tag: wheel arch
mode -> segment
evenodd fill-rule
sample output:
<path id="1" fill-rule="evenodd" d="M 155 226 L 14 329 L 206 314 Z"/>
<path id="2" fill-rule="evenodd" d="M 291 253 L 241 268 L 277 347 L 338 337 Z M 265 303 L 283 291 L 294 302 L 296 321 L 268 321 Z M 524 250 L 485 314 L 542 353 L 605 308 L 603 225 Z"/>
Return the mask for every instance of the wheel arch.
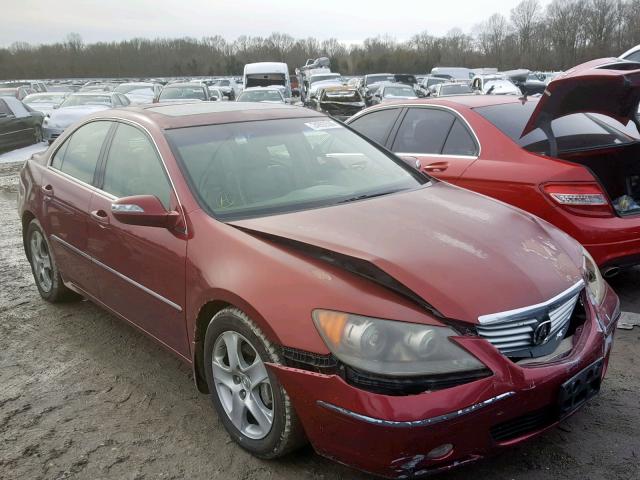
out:
<path id="1" fill-rule="evenodd" d="M 22 226 L 22 238 L 24 251 L 28 259 L 29 258 L 28 241 L 27 243 L 26 235 L 27 229 L 31 221 L 36 218 L 34 214 L 30 210 L 25 210 L 22 214 L 21 220 Z"/>
<path id="2" fill-rule="evenodd" d="M 207 394 L 210 393 L 206 381 L 204 374 L 204 340 L 207 328 L 214 315 L 226 308 L 235 308 L 240 310 L 246 314 L 251 320 L 255 322 L 270 341 L 277 346 L 281 345 L 281 341 L 271 327 L 264 318 L 252 305 L 236 295 L 227 291 L 217 291 L 216 293 L 209 296 L 207 301 L 202 302 L 197 315 L 194 320 L 193 326 L 192 355 L 192 363 L 194 382 L 199 392 Z"/>

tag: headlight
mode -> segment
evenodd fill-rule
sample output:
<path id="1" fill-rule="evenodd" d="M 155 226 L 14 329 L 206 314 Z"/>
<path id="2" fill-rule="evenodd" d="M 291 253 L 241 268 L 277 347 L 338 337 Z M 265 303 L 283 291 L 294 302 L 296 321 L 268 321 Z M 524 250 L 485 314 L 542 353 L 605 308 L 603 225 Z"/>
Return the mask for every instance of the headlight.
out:
<path id="1" fill-rule="evenodd" d="M 587 291 L 591 300 L 595 304 L 600 305 L 604 299 L 606 292 L 606 284 L 601 274 L 597 264 L 587 250 L 583 248 L 583 273 L 585 281 L 587 285 Z"/>
<path id="2" fill-rule="evenodd" d="M 446 374 L 484 369 L 484 365 L 463 349 L 447 338 L 458 334 L 449 328 L 386 320 L 339 312 L 323 310 L 314 310 L 312 315 L 315 325 L 330 351 L 345 364 L 366 371 L 383 375 L 404 376 L 416 376 Z"/>

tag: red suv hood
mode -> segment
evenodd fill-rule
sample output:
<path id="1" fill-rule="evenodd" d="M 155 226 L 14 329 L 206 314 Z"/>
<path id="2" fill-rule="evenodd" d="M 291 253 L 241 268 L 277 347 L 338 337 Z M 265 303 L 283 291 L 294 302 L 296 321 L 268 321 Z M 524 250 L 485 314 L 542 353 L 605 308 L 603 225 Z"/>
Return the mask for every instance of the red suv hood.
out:
<path id="1" fill-rule="evenodd" d="M 637 112 L 640 95 L 640 63 L 625 61 L 615 58 L 605 58 L 588 62 L 575 67 L 561 74 L 548 85 L 523 131 L 522 136 L 557 118 L 575 113 L 585 112 L 600 113 L 611 117 L 624 124 L 632 120 Z"/>
<path id="2" fill-rule="evenodd" d="M 500 312 L 543 302 L 572 286 L 580 279 L 581 249 L 577 243 L 553 227 L 532 216 L 494 200 L 444 183 L 437 183 L 425 188 L 324 208 L 238 221 L 229 223 L 244 230 L 302 243 L 368 262 L 384 272 L 449 318 L 475 323 L 481 315 Z"/>

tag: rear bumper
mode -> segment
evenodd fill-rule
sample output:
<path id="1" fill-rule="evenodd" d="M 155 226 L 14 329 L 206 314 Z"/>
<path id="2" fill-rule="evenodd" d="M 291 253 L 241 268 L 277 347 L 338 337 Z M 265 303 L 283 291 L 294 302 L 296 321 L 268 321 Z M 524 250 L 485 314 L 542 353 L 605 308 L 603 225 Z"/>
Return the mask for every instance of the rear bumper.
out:
<path id="1" fill-rule="evenodd" d="M 617 296 L 609 289 L 604 305 L 596 311 L 590 306 L 590 317 L 575 338 L 573 351 L 560 362 L 536 367 L 521 367 L 510 361 L 484 340 L 476 337 L 457 337 L 456 341 L 479 359 L 493 372 L 492 376 L 466 384 L 434 392 L 405 396 L 380 395 L 354 388 L 337 375 L 326 375 L 282 366 L 270 365 L 289 394 L 309 438 L 317 452 L 338 462 L 384 477 L 397 478 L 439 472 L 472 462 L 537 435 L 575 412 L 562 414 L 558 406 L 561 384 L 603 358 L 599 379 L 605 375 L 619 308 Z M 453 451 L 440 458 L 428 458 L 428 452 L 444 444 L 453 444 Z M 603 321 L 596 320 L 596 312 Z M 600 327 L 606 325 L 606 332 Z"/>
<path id="2" fill-rule="evenodd" d="M 640 264 L 640 215 L 625 217 L 594 218 L 575 215 L 559 208 L 555 208 L 549 216 L 538 213 L 538 215 L 566 232 L 582 244 L 589 252 L 601 268 L 614 265 L 631 266 Z"/>
<path id="3" fill-rule="evenodd" d="M 584 246 L 591 254 L 600 267 L 603 272 L 613 267 L 624 268 L 632 267 L 640 264 L 640 232 L 636 232 L 630 235 L 630 240 L 610 243 L 586 244 Z"/>

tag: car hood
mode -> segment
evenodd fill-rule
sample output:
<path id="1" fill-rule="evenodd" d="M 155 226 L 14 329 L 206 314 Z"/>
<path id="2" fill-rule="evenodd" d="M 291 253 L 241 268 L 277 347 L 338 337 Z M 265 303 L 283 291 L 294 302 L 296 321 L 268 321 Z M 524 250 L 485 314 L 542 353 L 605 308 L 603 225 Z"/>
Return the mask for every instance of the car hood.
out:
<path id="1" fill-rule="evenodd" d="M 51 114 L 55 109 L 56 104 L 54 103 L 47 103 L 41 102 L 43 103 L 36 103 L 27 105 L 32 109 L 36 111 L 40 112 L 46 115 L 47 114 Z"/>
<path id="2" fill-rule="evenodd" d="M 50 115 L 50 123 L 55 125 L 68 126 L 80 119 L 93 113 L 110 109 L 111 107 L 104 105 L 79 105 L 77 106 L 73 106 L 61 108 L 53 111 Z"/>
<path id="3" fill-rule="evenodd" d="M 544 221 L 494 200 L 441 182 L 423 188 L 329 207 L 258 218 L 228 222 L 247 232 L 304 252 L 306 246 L 315 248 L 315 257 L 329 261 L 333 253 L 338 254 L 341 260 L 333 264 L 351 263 L 359 267 L 347 269 L 374 281 L 386 275 L 446 317 L 470 323 L 478 323 L 479 316 L 541 303 L 564 291 L 581 279 L 582 249 L 574 240 Z"/>
<path id="4" fill-rule="evenodd" d="M 640 63 L 625 61 L 615 58 L 604 58 L 582 64 L 562 73 L 549 83 L 523 131 L 522 136 L 557 118 L 575 113 L 588 112 L 597 113 L 609 116 L 624 124 L 628 123 L 637 114 L 640 97 Z"/>

